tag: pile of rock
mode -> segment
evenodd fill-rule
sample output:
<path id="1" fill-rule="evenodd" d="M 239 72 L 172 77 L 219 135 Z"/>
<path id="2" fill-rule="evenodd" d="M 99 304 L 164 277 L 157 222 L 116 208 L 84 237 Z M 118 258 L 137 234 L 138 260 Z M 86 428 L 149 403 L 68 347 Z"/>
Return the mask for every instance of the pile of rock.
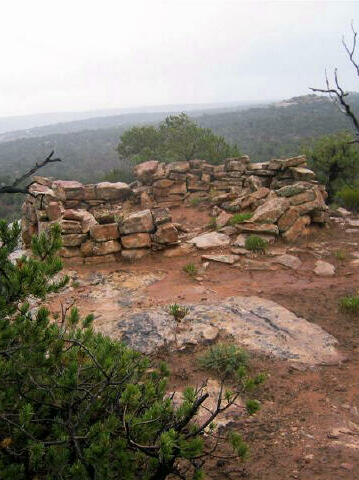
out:
<path id="1" fill-rule="evenodd" d="M 79 182 L 67 181 L 55 181 L 42 177 L 36 177 L 36 181 L 31 187 L 31 194 L 27 198 L 23 206 L 22 232 L 25 245 L 29 245 L 33 234 L 48 230 L 53 223 L 57 223 L 61 226 L 63 247 L 60 255 L 73 261 L 88 263 L 102 263 L 116 261 L 119 256 L 129 260 L 140 258 L 149 253 L 151 249 L 156 250 L 178 243 L 178 230 L 172 222 L 169 210 L 157 208 L 125 213 L 123 206 L 123 202 L 130 198 L 133 194 L 129 186 L 121 182 L 113 183 L 104 182 L 96 185 L 83 185 Z"/>
<path id="2" fill-rule="evenodd" d="M 54 222 L 59 222 L 62 229 L 64 247 L 61 252 L 64 257 L 82 259 L 87 263 L 112 261 L 119 255 L 125 258 L 140 258 L 151 250 L 158 250 L 179 243 L 178 225 L 173 224 L 167 208 L 181 205 L 194 199 L 207 201 L 212 205 L 218 228 L 225 227 L 234 212 L 252 212 L 252 219 L 232 227 L 232 233 L 247 234 L 254 233 L 274 237 L 281 234 L 288 240 L 293 240 L 304 234 L 309 223 L 325 223 L 328 217 L 325 202 L 326 192 L 315 179 L 315 174 L 307 168 L 306 157 L 302 156 L 285 159 L 276 159 L 262 163 L 251 163 L 248 156 L 225 159 L 224 165 L 210 165 L 206 161 L 197 159 L 167 164 L 156 161 L 150 161 L 137 165 L 134 170 L 137 180 L 130 185 L 122 182 L 84 185 L 76 181 L 54 180 L 39 176 L 35 177 L 23 207 L 22 230 L 25 245 L 29 245 L 33 234 L 46 230 Z"/>

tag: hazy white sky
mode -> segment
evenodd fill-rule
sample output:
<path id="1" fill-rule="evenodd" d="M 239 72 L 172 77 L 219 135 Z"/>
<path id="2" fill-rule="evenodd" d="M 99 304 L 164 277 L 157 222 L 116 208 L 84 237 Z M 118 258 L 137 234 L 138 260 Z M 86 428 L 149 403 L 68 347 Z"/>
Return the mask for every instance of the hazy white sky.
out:
<path id="1" fill-rule="evenodd" d="M 69 111 L 180 103 L 201 103 L 286 98 L 294 95 L 310 93 L 307 87 L 324 85 L 324 68 L 338 67 L 343 84 L 348 89 L 357 89 L 352 68 L 346 58 L 341 42 L 343 33 L 351 42 L 350 23 L 352 19 L 359 29 L 359 2 L 341 0 L 331 1 L 150 0 L 1 0 L 0 27 L 1 70 L 0 79 L 0 116 L 56 111 Z"/>

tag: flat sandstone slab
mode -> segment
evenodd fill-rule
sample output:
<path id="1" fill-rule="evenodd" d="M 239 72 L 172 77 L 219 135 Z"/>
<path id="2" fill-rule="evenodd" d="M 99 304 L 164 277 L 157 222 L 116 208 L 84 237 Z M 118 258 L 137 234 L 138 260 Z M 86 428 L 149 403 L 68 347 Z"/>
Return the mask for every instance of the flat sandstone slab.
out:
<path id="1" fill-rule="evenodd" d="M 183 349 L 190 345 L 211 343 L 220 331 L 232 336 L 237 344 L 250 350 L 257 351 L 283 359 L 309 364 L 330 364 L 339 362 L 343 358 L 336 348 L 337 340 L 317 325 L 297 316 L 292 312 L 272 301 L 256 297 L 232 297 L 224 301 L 211 304 L 196 304 L 188 305 L 189 312 L 179 325 L 175 321 L 165 308 L 132 311 L 125 314 L 119 315 L 117 324 L 113 323 L 110 329 L 106 333 L 119 338 L 133 348 L 147 354 L 151 353 L 164 346 L 168 345 L 175 349 Z M 210 329 L 210 335 L 206 334 Z"/>

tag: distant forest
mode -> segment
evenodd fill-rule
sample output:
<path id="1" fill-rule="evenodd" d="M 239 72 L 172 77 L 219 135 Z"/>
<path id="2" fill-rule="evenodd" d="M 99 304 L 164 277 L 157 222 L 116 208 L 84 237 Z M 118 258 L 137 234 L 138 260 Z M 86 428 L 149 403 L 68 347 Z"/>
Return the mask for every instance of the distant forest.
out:
<path id="1" fill-rule="evenodd" d="M 265 161 L 273 158 L 299 154 L 304 145 L 309 144 L 316 138 L 328 134 L 352 129 L 349 121 L 327 97 L 305 96 L 269 106 L 216 112 L 210 110 L 193 116 L 200 126 L 211 128 L 216 134 L 221 135 L 229 142 L 238 145 L 240 151 L 249 155 L 254 162 Z M 48 166 L 41 173 L 45 175 L 65 179 L 74 179 L 88 183 L 101 181 L 109 170 L 121 166 L 116 149 L 122 133 L 136 123 L 157 123 L 165 117 L 166 113 L 158 114 L 152 116 L 139 114 L 117 126 L 64 133 L 54 133 L 36 137 L 18 139 L 0 143 L 0 182 L 7 183 L 44 156 L 52 149 L 56 150 L 56 155 L 62 159 L 62 163 Z M 3 195 L 0 199 L 0 217 L 14 218 L 19 216 L 20 197 Z M 355 111 L 359 112 L 359 95 L 351 95 L 351 102 Z M 106 125 L 116 122 L 116 117 L 106 119 Z M 38 133 L 43 129 L 37 129 Z"/>

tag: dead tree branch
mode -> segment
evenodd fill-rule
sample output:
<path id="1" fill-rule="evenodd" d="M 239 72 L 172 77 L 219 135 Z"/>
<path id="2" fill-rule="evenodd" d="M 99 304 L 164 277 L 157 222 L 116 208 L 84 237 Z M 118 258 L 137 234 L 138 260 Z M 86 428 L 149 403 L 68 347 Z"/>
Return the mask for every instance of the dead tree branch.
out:
<path id="1" fill-rule="evenodd" d="M 334 103 L 339 107 L 340 111 L 350 119 L 355 131 L 355 139 L 350 143 L 359 143 L 359 120 L 346 99 L 350 92 L 345 92 L 340 85 L 338 78 L 338 69 L 334 68 L 334 86 L 331 85 L 328 78 L 327 71 L 325 71 L 326 85 L 326 89 L 310 88 L 313 92 L 323 93 L 328 94 Z M 351 48 L 349 48 L 343 36 L 342 42 L 350 61 L 356 69 L 356 73 L 359 77 L 359 63 L 354 57 L 356 50 L 357 33 L 352 23 L 351 25 L 353 34 L 353 42 Z"/>
<path id="2" fill-rule="evenodd" d="M 23 187 L 19 187 L 18 185 L 31 176 L 40 169 L 50 163 L 59 162 L 62 160 L 59 158 L 52 158 L 54 154 L 54 149 L 44 160 L 40 162 L 36 162 L 35 165 L 22 175 L 14 180 L 14 182 L 10 185 L 6 185 L 0 186 L 0 194 L 5 193 L 21 193 L 26 194 L 30 193 L 29 189 L 32 184 L 32 182 Z"/>

